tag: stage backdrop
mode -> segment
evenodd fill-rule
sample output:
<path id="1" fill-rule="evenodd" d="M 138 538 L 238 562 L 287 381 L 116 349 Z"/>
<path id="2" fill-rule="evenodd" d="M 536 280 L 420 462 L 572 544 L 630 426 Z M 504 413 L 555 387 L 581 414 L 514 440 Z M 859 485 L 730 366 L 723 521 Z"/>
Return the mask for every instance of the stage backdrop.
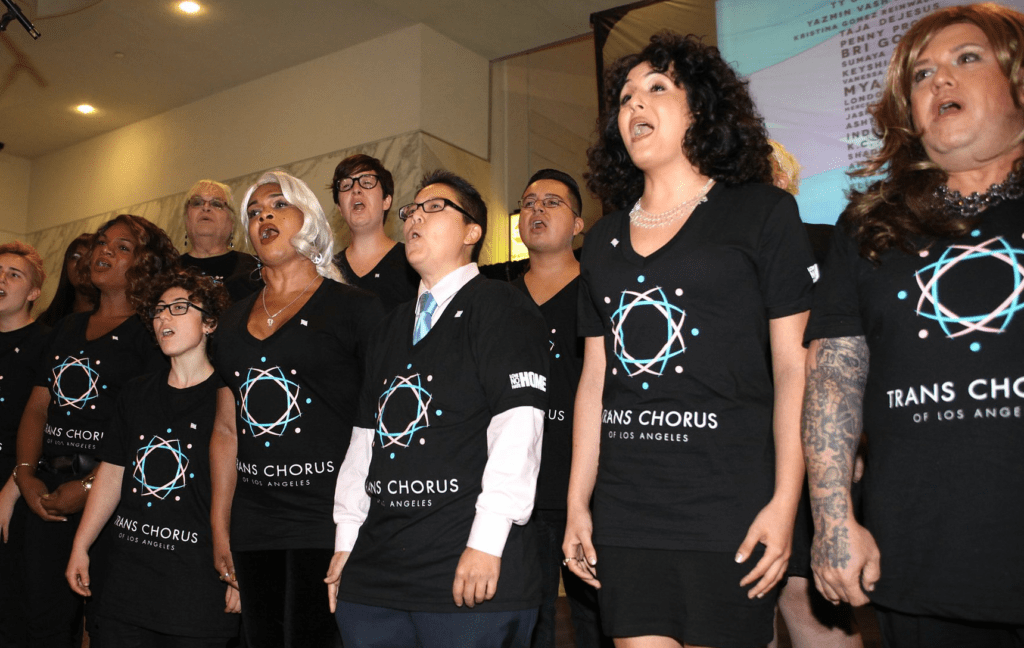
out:
<path id="1" fill-rule="evenodd" d="M 867 108 L 879 97 L 890 55 L 901 37 L 916 20 L 937 9 L 968 2 L 952 0 L 792 0 L 782 3 L 763 0 L 717 0 L 712 8 L 711 0 L 664 0 L 660 2 L 642 2 L 591 15 L 599 73 L 618 56 L 641 50 L 652 34 L 662 29 L 705 35 L 705 42 L 716 43 L 724 56 L 750 83 L 751 93 L 768 126 L 771 136 L 793 153 L 803 167 L 798 201 L 802 218 L 809 223 L 834 223 L 846 204 L 845 192 L 854 183 L 863 187 L 870 179 L 851 180 L 846 172 L 866 159 L 877 145 Z M 1024 0 L 1000 0 L 1005 4 L 1024 11 Z"/>

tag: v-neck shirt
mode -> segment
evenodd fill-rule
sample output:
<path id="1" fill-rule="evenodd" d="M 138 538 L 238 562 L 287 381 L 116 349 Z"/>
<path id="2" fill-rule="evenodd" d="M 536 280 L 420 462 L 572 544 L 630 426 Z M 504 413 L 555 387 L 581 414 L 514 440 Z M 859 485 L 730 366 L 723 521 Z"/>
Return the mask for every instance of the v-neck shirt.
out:
<path id="1" fill-rule="evenodd" d="M 247 328 L 250 311 L 257 306 L 258 293 L 231 307 L 220 323 L 215 366 L 235 396 L 238 447 L 236 467 L 238 472 L 231 521 L 232 548 L 243 550 L 332 547 L 334 532 L 331 515 L 335 480 L 349 442 L 364 370 L 363 361 L 366 343 L 383 314 L 379 299 L 364 290 L 325 279 L 296 314 L 264 340 L 254 337 Z"/>
<path id="2" fill-rule="evenodd" d="M 347 283 L 373 293 L 380 298 L 386 312 L 390 312 L 397 305 L 415 298 L 420 278 L 407 260 L 404 243 L 396 243 L 369 272 L 359 277 L 352 268 L 346 256 L 346 249 L 334 256 L 334 262 Z"/>
<path id="3" fill-rule="evenodd" d="M 774 490 L 773 379 L 770 363 L 769 320 L 809 310 L 816 265 L 792 195 L 765 184 L 730 186 L 719 183 L 668 243 L 644 258 L 631 248 L 629 214 L 623 210 L 600 219 L 587 235 L 581 262 L 579 315 L 581 336 L 603 336 L 606 360 L 599 469 L 593 503 L 595 542 L 616 546 L 682 550 L 735 551 L 759 510 L 770 500 Z"/>

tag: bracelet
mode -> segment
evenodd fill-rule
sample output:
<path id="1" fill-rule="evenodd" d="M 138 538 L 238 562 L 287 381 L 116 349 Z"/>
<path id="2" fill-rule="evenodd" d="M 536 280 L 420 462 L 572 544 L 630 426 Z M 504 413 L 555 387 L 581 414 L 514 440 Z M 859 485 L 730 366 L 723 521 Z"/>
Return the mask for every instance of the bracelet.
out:
<path id="1" fill-rule="evenodd" d="M 95 478 L 95 475 L 91 475 L 80 482 L 85 490 L 87 495 L 93 486 L 93 482 Z"/>
<path id="2" fill-rule="evenodd" d="M 17 479 L 18 469 L 22 466 L 33 467 L 33 464 L 27 463 L 18 463 L 14 468 L 11 476 L 16 483 Z"/>

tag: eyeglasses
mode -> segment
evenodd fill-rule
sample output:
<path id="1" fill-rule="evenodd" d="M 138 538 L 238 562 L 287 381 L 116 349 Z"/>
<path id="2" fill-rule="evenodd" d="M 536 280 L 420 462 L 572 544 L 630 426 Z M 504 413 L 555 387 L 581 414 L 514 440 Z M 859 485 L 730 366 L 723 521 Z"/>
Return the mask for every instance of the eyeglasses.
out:
<path id="1" fill-rule="evenodd" d="M 352 189 L 357 180 L 361 188 L 369 190 L 377 186 L 380 178 L 374 174 L 364 174 L 356 177 L 344 177 L 337 182 L 338 192 L 346 192 Z"/>
<path id="2" fill-rule="evenodd" d="M 469 218 L 474 222 L 479 223 L 474 216 L 450 200 L 445 198 L 434 198 L 421 203 L 411 203 L 399 209 L 399 218 L 404 221 L 412 217 L 417 208 L 422 209 L 424 213 L 434 213 L 442 211 L 446 207 L 451 207 Z"/>
<path id="3" fill-rule="evenodd" d="M 574 215 L 579 216 L 579 214 L 569 206 L 569 203 L 557 197 L 549 196 L 542 198 L 530 197 L 520 201 L 519 206 L 522 212 L 534 212 L 538 202 L 547 210 L 553 210 L 565 204 Z"/>
<path id="4" fill-rule="evenodd" d="M 198 195 L 196 196 L 192 196 L 186 203 L 189 208 L 202 208 L 205 204 L 209 204 L 212 208 L 220 210 L 225 210 L 229 209 L 228 204 L 224 201 L 218 198 L 214 198 L 207 200 Z"/>
<path id="5" fill-rule="evenodd" d="M 179 301 L 169 304 L 158 304 L 150 309 L 148 315 L 152 320 L 159 316 L 165 311 L 169 311 L 172 316 L 180 316 L 184 315 L 188 312 L 189 308 L 193 308 L 202 313 L 209 315 L 209 312 L 198 306 L 188 301 Z"/>

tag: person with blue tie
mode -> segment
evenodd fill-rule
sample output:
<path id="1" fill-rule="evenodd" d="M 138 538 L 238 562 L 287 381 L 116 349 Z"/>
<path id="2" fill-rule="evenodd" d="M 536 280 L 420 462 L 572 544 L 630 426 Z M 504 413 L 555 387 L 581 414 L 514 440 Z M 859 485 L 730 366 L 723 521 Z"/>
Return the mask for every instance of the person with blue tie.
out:
<path id="1" fill-rule="evenodd" d="M 408 260 L 421 277 L 417 300 L 400 305 L 385 319 L 367 353 L 367 372 L 349 451 L 339 474 L 335 500 L 336 552 L 326 581 L 345 647 L 529 646 L 540 602 L 540 568 L 533 528 L 526 525 L 532 511 L 540 461 L 544 413 L 547 405 L 548 338 L 544 321 L 535 305 L 520 289 L 481 277 L 476 262 L 486 233 L 487 209 L 475 187 L 456 175 L 442 170 L 427 174 L 413 203 L 401 208 Z"/>

